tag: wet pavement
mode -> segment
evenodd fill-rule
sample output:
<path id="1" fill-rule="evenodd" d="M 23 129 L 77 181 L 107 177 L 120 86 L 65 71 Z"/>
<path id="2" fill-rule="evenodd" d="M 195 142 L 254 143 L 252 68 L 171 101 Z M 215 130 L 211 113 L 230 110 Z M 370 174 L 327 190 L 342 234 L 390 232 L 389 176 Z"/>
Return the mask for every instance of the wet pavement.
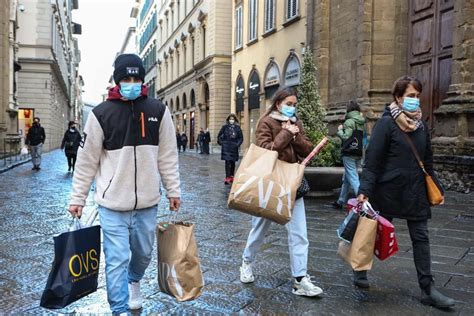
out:
<path id="1" fill-rule="evenodd" d="M 335 231 L 344 217 L 343 212 L 331 209 L 327 200 L 307 200 L 306 205 L 310 245 L 309 272 L 324 292 L 321 298 L 305 298 L 292 295 L 286 229 L 274 223 L 258 256 L 254 270 L 256 282 L 247 286 L 239 282 L 239 268 L 241 256 L 250 227 L 250 216 L 226 208 L 226 203 L 229 187 L 223 185 L 224 165 L 217 155 L 205 156 L 186 152 L 180 159 L 183 196 L 183 204 L 180 219 L 196 222 L 196 235 L 206 284 L 203 295 L 195 301 L 180 303 L 173 298 L 159 291 L 157 283 L 156 251 L 142 283 L 144 301 L 143 314 L 157 313 L 172 314 L 192 313 L 223 314 L 236 313 L 251 314 L 372 315 L 436 315 L 441 314 L 474 315 L 474 194 L 465 195 L 448 191 L 446 206 L 434 208 L 430 228 L 432 266 L 438 288 L 458 301 L 453 310 L 441 311 L 421 305 L 418 300 L 420 294 L 412 257 L 412 249 L 406 225 L 402 220 L 395 221 L 400 252 L 384 262 L 376 261 L 370 274 L 371 288 L 367 291 L 356 289 L 351 282 L 351 271 L 336 254 L 338 240 Z M 0 175 L 0 313 L 29 314 L 109 313 L 105 287 L 104 260 L 101 260 L 98 291 L 61 310 L 49 311 L 38 306 L 53 258 L 53 235 L 67 230 L 72 220 L 66 211 L 72 178 L 67 172 L 66 160 L 62 152 L 54 151 L 43 156 L 42 171 L 32 171 L 30 164 L 22 165 Z M 169 219 L 164 200 L 159 207 L 159 221 Z M 92 209 L 94 203 L 90 199 L 85 213 Z"/>

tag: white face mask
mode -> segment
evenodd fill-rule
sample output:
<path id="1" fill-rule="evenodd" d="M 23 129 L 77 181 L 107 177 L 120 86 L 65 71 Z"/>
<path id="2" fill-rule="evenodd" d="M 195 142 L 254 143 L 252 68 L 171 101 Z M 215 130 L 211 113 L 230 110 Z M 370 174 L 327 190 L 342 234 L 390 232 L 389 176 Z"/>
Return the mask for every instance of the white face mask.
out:
<path id="1" fill-rule="evenodd" d="M 229 121 L 230 124 L 234 124 L 235 122 L 235 120 L 231 119 Z"/>

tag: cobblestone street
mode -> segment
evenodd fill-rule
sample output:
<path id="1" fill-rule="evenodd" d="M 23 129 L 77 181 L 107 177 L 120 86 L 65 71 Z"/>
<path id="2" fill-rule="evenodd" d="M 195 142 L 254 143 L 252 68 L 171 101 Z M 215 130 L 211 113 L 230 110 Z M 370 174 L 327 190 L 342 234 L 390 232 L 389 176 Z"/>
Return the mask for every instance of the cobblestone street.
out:
<path id="1" fill-rule="evenodd" d="M 247 286 L 239 282 L 239 268 L 241 256 L 250 227 L 250 216 L 228 209 L 226 205 L 229 188 L 223 184 L 224 164 L 218 155 L 205 156 L 186 152 L 180 156 L 183 203 L 179 218 L 196 223 L 195 237 L 197 241 L 206 284 L 203 294 L 198 300 L 182 303 L 159 291 L 157 281 L 156 251 L 142 283 L 144 301 L 143 314 L 158 313 L 180 314 L 185 313 L 301 314 L 322 315 L 438 315 L 443 314 L 474 315 L 474 194 L 467 195 L 448 192 L 446 206 L 434 208 L 430 228 L 432 267 L 439 289 L 457 301 L 456 307 L 449 311 L 441 311 L 419 304 L 419 291 L 409 235 L 405 222 L 395 220 L 400 251 L 397 255 L 383 262 L 377 260 L 368 276 L 372 287 L 366 292 L 352 286 L 352 272 L 336 254 L 338 239 L 335 231 L 344 218 L 344 213 L 330 208 L 330 200 L 306 200 L 306 211 L 310 243 L 309 272 L 325 293 L 319 298 L 313 299 L 295 296 L 291 292 L 292 281 L 290 272 L 286 230 L 277 224 L 273 225 L 255 265 L 256 282 Z M 32 171 L 29 162 L 0 175 L 0 313 L 22 313 L 37 314 L 49 312 L 38 305 L 53 258 L 53 235 L 67 230 L 72 222 L 67 207 L 72 177 L 67 172 L 67 164 L 63 153 L 58 150 L 43 155 L 42 171 Z M 102 254 L 98 291 L 60 310 L 50 312 L 55 314 L 84 313 L 109 313 L 105 290 L 104 258 Z M 169 219 L 166 200 L 159 204 L 159 221 Z M 86 213 L 94 206 L 90 197 Z"/>

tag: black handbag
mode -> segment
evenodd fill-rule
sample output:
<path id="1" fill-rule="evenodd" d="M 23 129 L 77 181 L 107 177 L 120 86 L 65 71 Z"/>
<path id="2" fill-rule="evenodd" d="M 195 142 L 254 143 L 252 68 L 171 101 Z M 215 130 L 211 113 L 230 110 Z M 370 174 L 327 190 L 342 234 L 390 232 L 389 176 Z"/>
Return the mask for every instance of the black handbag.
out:
<path id="1" fill-rule="evenodd" d="M 342 155 L 349 156 L 362 156 L 363 154 L 363 136 L 364 132 L 362 130 L 354 129 L 352 134 L 349 138 L 344 141 L 342 145 L 341 150 Z"/>
<path id="2" fill-rule="evenodd" d="M 297 190 L 296 195 L 296 199 L 298 199 L 304 197 L 310 190 L 309 182 L 307 180 L 303 175 L 302 181 L 300 185 Z"/>

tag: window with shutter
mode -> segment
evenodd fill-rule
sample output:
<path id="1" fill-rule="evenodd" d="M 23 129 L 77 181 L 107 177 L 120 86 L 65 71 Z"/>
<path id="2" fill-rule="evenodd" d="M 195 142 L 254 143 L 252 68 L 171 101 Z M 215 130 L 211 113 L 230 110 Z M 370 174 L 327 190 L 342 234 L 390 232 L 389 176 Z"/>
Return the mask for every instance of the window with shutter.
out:
<path id="1" fill-rule="evenodd" d="M 297 0 L 287 0 L 286 16 L 287 20 L 289 20 L 297 16 L 298 15 L 298 11 L 299 1 Z"/>
<path id="2" fill-rule="evenodd" d="M 235 23 L 235 48 L 237 49 L 241 47 L 242 45 L 242 6 L 240 6 L 236 8 L 235 17 L 236 22 Z"/>
<path id="3" fill-rule="evenodd" d="M 265 3 L 265 32 L 267 32 L 273 29 L 275 24 L 275 0 L 266 0 Z"/>
<path id="4" fill-rule="evenodd" d="M 257 37 L 257 0 L 250 0 L 249 5 L 250 3 L 249 10 L 249 42 L 255 40 Z"/>

